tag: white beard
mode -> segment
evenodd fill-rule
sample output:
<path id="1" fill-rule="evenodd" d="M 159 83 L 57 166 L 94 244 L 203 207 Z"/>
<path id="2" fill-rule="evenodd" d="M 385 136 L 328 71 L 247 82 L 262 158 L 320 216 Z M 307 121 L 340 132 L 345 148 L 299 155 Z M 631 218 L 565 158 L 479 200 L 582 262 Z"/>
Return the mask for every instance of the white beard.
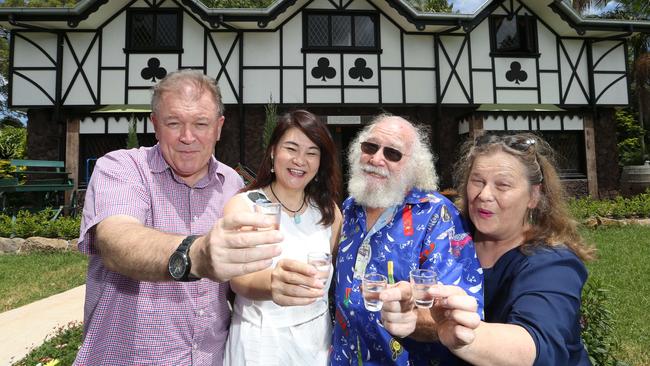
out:
<path id="1" fill-rule="evenodd" d="M 390 176 L 388 170 L 357 162 L 351 166 L 351 176 L 348 185 L 348 190 L 350 194 L 356 201 L 360 205 L 373 208 L 386 208 L 401 204 L 404 199 L 406 194 L 413 186 L 414 175 L 408 169 L 404 169 L 398 176 Z M 366 173 L 373 173 L 381 175 L 388 178 L 384 183 L 376 183 L 366 178 Z"/>

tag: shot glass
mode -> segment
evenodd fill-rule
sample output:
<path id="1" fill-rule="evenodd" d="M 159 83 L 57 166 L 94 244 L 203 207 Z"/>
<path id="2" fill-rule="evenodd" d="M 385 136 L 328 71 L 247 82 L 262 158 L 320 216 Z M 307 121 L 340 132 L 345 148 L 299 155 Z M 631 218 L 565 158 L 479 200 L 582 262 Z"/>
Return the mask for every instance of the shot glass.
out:
<path id="1" fill-rule="evenodd" d="M 266 201 L 264 202 L 255 202 L 255 212 L 264 214 L 264 215 L 272 218 L 274 222 L 272 226 L 264 228 L 259 228 L 256 230 L 279 230 L 281 217 L 281 208 L 282 208 L 280 203 L 275 203 Z"/>
<path id="2" fill-rule="evenodd" d="M 362 280 L 362 289 L 365 308 L 369 311 L 374 312 L 380 311 L 384 302 L 379 299 L 380 292 L 387 288 L 387 277 L 378 273 L 366 273 Z"/>
<path id="3" fill-rule="evenodd" d="M 415 269 L 410 271 L 410 281 L 416 306 L 420 308 L 430 308 L 433 304 L 433 297 L 428 292 L 429 288 L 437 283 L 437 276 L 435 270 L 425 269 Z"/>
<path id="4" fill-rule="evenodd" d="M 317 278 L 321 280 L 324 286 L 325 286 L 329 278 L 332 260 L 331 254 L 326 252 L 309 252 L 307 258 L 307 263 L 315 267 L 318 272 Z"/>

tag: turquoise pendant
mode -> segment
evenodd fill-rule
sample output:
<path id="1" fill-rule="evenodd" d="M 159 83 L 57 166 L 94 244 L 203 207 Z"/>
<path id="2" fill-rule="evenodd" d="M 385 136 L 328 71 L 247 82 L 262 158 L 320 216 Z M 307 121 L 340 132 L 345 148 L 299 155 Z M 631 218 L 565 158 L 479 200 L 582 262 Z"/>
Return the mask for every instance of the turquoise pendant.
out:
<path id="1" fill-rule="evenodd" d="M 300 224 L 301 220 L 301 215 L 299 214 L 295 214 L 293 218 L 295 223 L 296 224 Z"/>

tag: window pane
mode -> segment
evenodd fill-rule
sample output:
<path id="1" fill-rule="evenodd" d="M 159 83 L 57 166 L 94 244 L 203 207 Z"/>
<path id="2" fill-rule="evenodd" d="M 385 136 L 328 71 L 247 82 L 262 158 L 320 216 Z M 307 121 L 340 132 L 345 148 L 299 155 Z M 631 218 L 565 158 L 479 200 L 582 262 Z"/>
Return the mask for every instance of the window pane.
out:
<path id="1" fill-rule="evenodd" d="M 487 133 L 502 136 L 519 133 L 533 133 L 539 136 L 547 142 L 553 150 L 556 167 L 561 178 L 575 178 L 586 177 L 586 163 L 584 139 L 583 131 L 516 131 L 512 130 L 510 131 L 489 131 Z M 469 138 L 469 133 L 466 137 Z"/>
<path id="2" fill-rule="evenodd" d="M 152 37 L 153 33 L 153 15 L 149 14 L 134 14 L 132 18 L 131 33 L 131 46 L 134 48 L 151 48 L 154 46 Z"/>
<path id="3" fill-rule="evenodd" d="M 546 131 L 541 133 L 542 136 L 555 151 L 555 157 L 560 176 L 571 174 L 582 174 L 586 175 L 584 151 L 584 139 L 582 131 L 576 132 L 550 132 Z"/>
<path id="4" fill-rule="evenodd" d="M 517 24 L 517 17 L 513 17 L 510 21 L 507 17 L 503 17 L 495 21 L 496 41 L 496 45 L 497 51 L 516 51 L 521 50 L 521 44 Z"/>
<path id="5" fill-rule="evenodd" d="M 351 16 L 332 16 L 332 46 L 352 46 L 351 37 Z"/>
<path id="6" fill-rule="evenodd" d="M 358 47 L 375 47 L 375 26 L 372 18 L 368 16 L 355 16 L 355 45 Z"/>
<path id="7" fill-rule="evenodd" d="M 308 46 L 328 46 L 328 42 L 329 38 L 328 33 L 328 17 L 325 15 L 310 15 L 307 17 L 308 27 Z"/>
<path id="8" fill-rule="evenodd" d="M 156 36 L 157 46 L 163 48 L 177 47 L 177 14 L 157 14 L 157 31 Z"/>
<path id="9" fill-rule="evenodd" d="M 529 52 L 537 52 L 535 37 L 536 21 L 534 17 L 528 16 L 518 16 L 518 26 L 520 38 L 522 45 L 522 50 Z"/>

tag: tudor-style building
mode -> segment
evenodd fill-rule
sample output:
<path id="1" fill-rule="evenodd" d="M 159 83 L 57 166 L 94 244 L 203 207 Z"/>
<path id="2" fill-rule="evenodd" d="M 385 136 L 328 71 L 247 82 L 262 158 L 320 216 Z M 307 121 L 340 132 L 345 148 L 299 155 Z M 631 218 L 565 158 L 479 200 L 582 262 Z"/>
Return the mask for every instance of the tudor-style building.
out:
<path id="1" fill-rule="evenodd" d="M 181 68 L 198 69 L 218 80 L 226 107 L 226 123 L 216 156 L 230 165 L 242 163 L 256 169 L 261 156 L 261 132 L 264 121 L 264 106 L 272 100 L 280 111 L 301 107 L 311 110 L 327 121 L 345 159 L 345 148 L 358 129 L 374 115 L 384 110 L 430 126 L 433 149 L 438 154 L 443 187 L 449 186 L 458 143 L 483 131 L 533 131 L 544 136 L 558 150 L 562 176 L 574 194 L 607 195 L 619 186 L 613 108 L 629 104 L 626 39 L 637 32 L 650 32 L 650 22 L 581 19 L 564 0 L 489 0 L 474 14 L 420 14 L 400 0 L 279 0 L 267 9 L 209 9 L 196 0 L 82 0 L 74 9 L 0 9 L 0 25 L 11 30 L 9 106 L 28 110 L 29 158 L 65 159 L 67 168 L 83 185 L 92 160 L 111 150 L 124 147 L 130 117 L 135 116 L 141 144 L 154 144 L 153 128 L 147 118 L 151 86 L 171 71 Z"/>

